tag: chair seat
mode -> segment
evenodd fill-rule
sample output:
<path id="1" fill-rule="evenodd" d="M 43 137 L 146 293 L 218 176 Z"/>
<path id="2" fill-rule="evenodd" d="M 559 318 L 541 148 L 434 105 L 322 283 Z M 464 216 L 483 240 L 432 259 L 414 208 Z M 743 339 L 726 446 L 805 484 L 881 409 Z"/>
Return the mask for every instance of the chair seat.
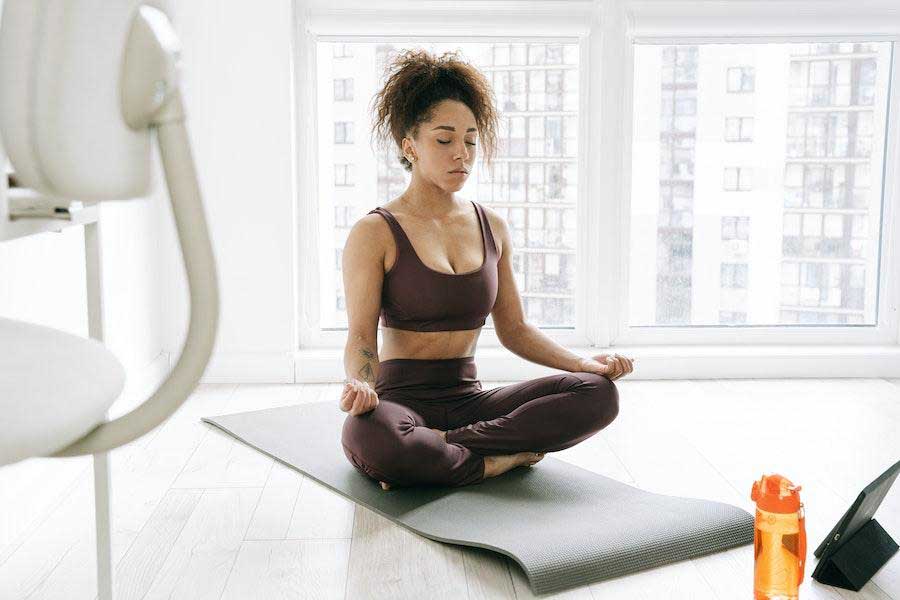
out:
<path id="1" fill-rule="evenodd" d="M 125 371 L 118 359 L 100 342 L 32 323 L 0 318 L 0 466 L 30 457 L 50 455 L 74 442 L 105 420 L 107 410 L 119 396 L 125 384 Z"/>

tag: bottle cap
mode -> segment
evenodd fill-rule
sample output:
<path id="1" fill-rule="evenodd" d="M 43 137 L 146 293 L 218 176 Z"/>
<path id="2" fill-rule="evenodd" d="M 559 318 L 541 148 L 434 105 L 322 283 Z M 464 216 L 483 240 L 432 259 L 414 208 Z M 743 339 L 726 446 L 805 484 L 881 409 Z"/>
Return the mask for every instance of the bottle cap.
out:
<path id="1" fill-rule="evenodd" d="M 751 499 L 757 503 L 757 507 L 770 512 L 781 513 L 791 513 L 799 511 L 801 504 L 799 496 L 800 486 L 796 486 L 784 476 L 777 474 L 762 475 L 759 481 L 754 481 L 751 491 Z"/>

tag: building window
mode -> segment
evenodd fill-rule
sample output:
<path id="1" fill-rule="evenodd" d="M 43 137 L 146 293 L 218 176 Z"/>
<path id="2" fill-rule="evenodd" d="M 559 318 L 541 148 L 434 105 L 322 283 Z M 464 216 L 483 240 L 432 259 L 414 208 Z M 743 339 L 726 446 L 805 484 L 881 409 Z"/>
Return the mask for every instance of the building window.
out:
<path id="1" fill-rule="evenodd" d="M 726 117 L 725 122 L 725 141 L 730 142 L 749 142 L 753 141 L 753 129 L 754 121 L 753 117 Z"/>
<path id="2" fill-rule="evenodd" d="M 738 93 L 753 92 L 755 85 L 755 71 L 753 66 L 739 66 L 733 67 L 727 69 L 726 77 L 727 81 L 727 92 L 732 93 Z"/>
<path id="3" fill-rule="evenodd" d="M 720 266 L 720 286 L 723 288 L 737 288 L 746 289 L 748 286 L 748 264 L 744 263 L 722 263 Z"/>
<path id="4" fill-rule="evenodd" d="M 334 122 L 334 144 L 353 144 L 353 122 L 346 121 L 344 122 Z"/>
<path id="5" fill-rule="evenodd" d="M 749 227 L 750 217 L 746 216 L 723 216 L 721 222 L 721 240 L 749 240 Z"/>
<path id="6" fill-rule="evenodd" d="M 752 168 L 746 167 L 726 167 L 724 170 L 724 185 L 723 189 L 726 191 L 750 191 L 752 188 Z"/>
<path id="7" fill-rule="evenodd" d="M 353 101 L 353 78 L 337 78 L 333 80 L 334 90 L 334 101 Z"/>
<path id="8" fill-rule="evenodd" d="M 334 164 L 334 185 L 337 187 L 347 187 L 355 185 L 354 174 L 354 164 Z"/>
<path id="9" fill-rule="evenodd" d="M 349 228 L 353 224 L 355 216 L 355 209 L 353 206 L 345 205 L 336 205 L 334 208 L 334 219 L 336 228 Z"/>

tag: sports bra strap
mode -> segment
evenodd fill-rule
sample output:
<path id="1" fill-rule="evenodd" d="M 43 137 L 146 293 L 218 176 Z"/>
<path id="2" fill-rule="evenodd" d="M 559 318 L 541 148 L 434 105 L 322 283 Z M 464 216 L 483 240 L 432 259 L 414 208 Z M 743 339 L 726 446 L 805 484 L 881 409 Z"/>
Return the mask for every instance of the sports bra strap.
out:
<path id="1" fill-rule="evenodd" d="M 394 235 L 395 241 L 399 248 L 405 248 L 414 251 L 412 244 L 397 220 L 389 211 L 381 207 L 376 207 L 367 214 L 376 213 L 381 214 L 387 221 Z"/>
<path id="2" fill-rule="evenodd" d="M 485 252 L 488 253 L 484 260 L 488 260 L 498 255 L 498 251 L 489 223 L 488 217 L 483 208 L 479 203 L 472 201 L 476 209 L 476 212 L 481 224 L 481 230 L 484 243 Z"/>

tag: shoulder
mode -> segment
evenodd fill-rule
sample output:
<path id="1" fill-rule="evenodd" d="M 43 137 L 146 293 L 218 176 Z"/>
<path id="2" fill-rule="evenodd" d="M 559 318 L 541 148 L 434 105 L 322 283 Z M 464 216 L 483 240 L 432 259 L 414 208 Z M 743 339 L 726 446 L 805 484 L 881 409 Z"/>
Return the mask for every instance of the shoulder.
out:
<path id="1" fill-rule="evenodd" d="M 503 249 L 507 247 L 511 242 L 509 229 L 505 218 L 492 208 L 481 203 L 479 203 L 483 210 L 489 223 L 494 240 L 500 254 L 503 255 Z"/>
<path id="2" fill-rule="evenodd" d="M 385 247 L 387 242 L 391 235 L 389 226 L 384 217 L 380 214 L 376 212 L 371 212 L 359 218 L 352 226 L 348 233 L 347 240 L 348 244 L 352 241 L 361 244 L 374 245 L 381 248 Z"/>

